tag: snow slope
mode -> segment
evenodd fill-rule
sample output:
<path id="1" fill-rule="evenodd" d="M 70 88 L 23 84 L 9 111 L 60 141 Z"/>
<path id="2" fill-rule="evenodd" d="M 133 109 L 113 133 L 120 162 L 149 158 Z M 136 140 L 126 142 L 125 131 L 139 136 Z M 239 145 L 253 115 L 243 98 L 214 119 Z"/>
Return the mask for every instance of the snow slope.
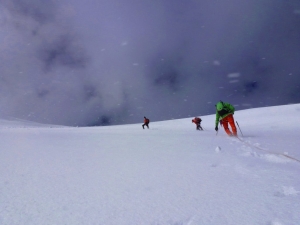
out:
<path id="1" fill-rule="evenodd" d="M 78 225 L 240 225 L 300 225 L 300 161 L 300 135 L 300 104 L 236 111 L 235 118 L 241 127 L 244 137 L 239 132 L 241 140 L 226 135 L 221 127 L 217 135 L 214 129 L 214 115 L 202 116 L 204 131 L 197 131 L 192 123 L 191 118 L 150 123 L 150 129 L 143 130 L 140 124 L 87 128 L 56 127 L 47 125 L 28 124 L 0 120 L 0 225 L 7 225 Z"/>

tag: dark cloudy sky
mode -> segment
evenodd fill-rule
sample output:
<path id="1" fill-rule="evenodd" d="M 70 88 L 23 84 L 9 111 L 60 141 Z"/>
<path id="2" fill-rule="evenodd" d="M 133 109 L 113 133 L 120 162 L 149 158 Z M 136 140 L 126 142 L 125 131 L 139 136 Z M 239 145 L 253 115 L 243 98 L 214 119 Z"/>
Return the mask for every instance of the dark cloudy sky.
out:
<path id="1" fill-rule="evenodd" d="M 300 103 L 300 0 L 294 0 L 102 0 L 0 0 L 0 118 L 17 118 L 46 123 L 83 126 L 134 123 L 142 122 L 143 116 L 147 116 L 153 121 L 189 117 L 214 113 L 216 101 L 222 100 L 236 105 L 236 109 L 295 103 Z"/>

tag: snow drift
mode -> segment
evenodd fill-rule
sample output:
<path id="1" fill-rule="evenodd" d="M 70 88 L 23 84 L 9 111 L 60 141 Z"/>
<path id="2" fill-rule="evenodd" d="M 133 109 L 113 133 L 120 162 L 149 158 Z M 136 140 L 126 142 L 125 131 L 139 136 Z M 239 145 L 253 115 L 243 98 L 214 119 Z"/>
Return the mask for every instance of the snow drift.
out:
<path id="1" fill-rule="evenodd" d="M 140 124 L 86 128 L 63 127 L 25 123 L 14 121 L 0 120 L 0 225 L 88 224 L 99 225 L 262 225 L 297 225 L 300 220 L 300 182 L 299 178 L 300 162 L 299 140 L 300 104 L 237 111 L 235 115 L 244 135 L 239 134 L 240 139 L 228 137 L 221 128 L 217 135 L 214 129 L 214 115 L 201 116 L 203 131 L 197 131 L 192 123 L 191 118 L 150 123 L 150 129 L 141 129 L 143 114 Z"/>

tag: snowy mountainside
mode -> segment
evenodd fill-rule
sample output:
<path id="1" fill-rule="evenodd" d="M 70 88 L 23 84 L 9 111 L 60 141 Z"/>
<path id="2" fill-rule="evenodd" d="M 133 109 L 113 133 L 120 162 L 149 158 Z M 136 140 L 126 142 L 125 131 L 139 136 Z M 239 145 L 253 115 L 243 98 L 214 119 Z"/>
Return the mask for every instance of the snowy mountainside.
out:
<path id="1" fill-rule="evenodd" d="M 0 119 L 0 128 L 23 128 L 42 127 L 50 128 L 55 127 L 65 127 L 60 125 L 43 124 L 26 120 L 24 120 L 13 118 L 9 118 L 11 119 Z"/>
<path id="2" fill-rule="evenodd" d="M 233 115 L 239 124 L 244 136 L 239 132 L 239 139 L 226 136 L 222 127 L 216 135 L 214 128 L 215 115 L 201 116 L 203 131 L 197 131 L 190 118 L 149 123 L 151 128 L 143 130 L 140 124 L 85 128 L 41 126 L 10 121 L 0 120 L 0 225 L 80 224 L 133 225 L 242 225 L 298 225 L 300 220 L 300 181 L 299 177 L 300 163 L 296 159 L 300 159 L 299 144 L 300 104 L 260 108 L 238 111 Z"/>

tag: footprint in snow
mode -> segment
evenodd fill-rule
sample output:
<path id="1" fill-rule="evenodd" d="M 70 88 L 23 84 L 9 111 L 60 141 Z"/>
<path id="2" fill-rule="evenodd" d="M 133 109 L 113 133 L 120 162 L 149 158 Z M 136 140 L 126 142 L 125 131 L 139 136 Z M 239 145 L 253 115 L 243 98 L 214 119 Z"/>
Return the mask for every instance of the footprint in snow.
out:
<path id="1" fill-rule="evenodd" d="M 291 196 L 295 196 L 300 194 L 300 191 L 297 191 L 294 187 L 288 186 L 290 187 L 284 186 L 281 188 L 283 189 L 274 193 L 274 196 L 279 197 Z"/>
<path id="2" fill-rule="evenodd" d="M 219 146 L 217 146 L 215 150 L 216 154 L 217 153 L 221 152 L 221 147 Z"/>
<path id="3" fill-rule="evenodd" d="M 283 225 L 283 224 L 277 221 L 272 221 L 267 224 L 268 225 Z"/>

